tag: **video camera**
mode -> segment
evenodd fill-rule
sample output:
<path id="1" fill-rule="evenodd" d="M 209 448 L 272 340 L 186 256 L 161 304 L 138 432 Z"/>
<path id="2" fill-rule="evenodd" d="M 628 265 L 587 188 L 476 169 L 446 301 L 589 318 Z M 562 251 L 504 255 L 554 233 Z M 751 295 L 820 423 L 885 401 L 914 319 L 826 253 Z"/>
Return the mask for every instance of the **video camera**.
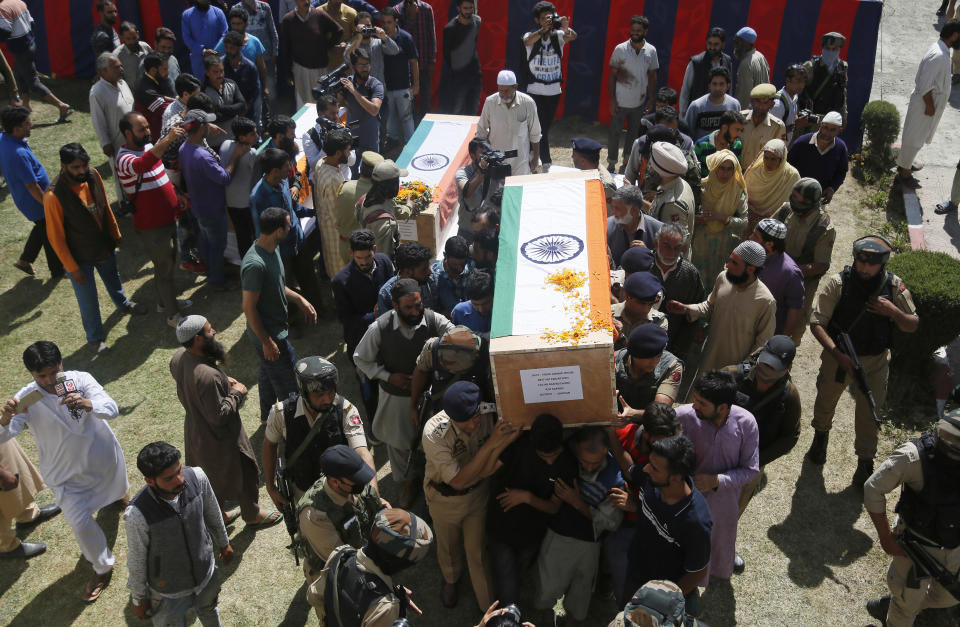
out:
<path id="1" fill-rule="evenodd" d="M 348 76 L 349 68 L 345 62 L 332 71 L 318 79 L 318 86 L 311 88 L 311 92 L 314 100 L 318 100 L 325 95 L 335 95 L 344 89 L 340 79 Z"/>
<path id="2" fill-rule="evenodd" d="M 518 151 L 516 149 L 508 151 L 488 150 L 480 155 L 481 159 L 487 162 L 486 179 L 503 179 L 511 175 L 512 172 L 510 164 L 503 163 L 508 159 L 514 158 L 518 156 Z"/>
<path id="3" fill-rule="evenodd" d="M 346 125 L 342 125 L 323 116 L 318 116 L 316 120 L 316 126 L 308 131 L 318 148 L 322 148 L 326 133 L 334 129 L 346 129 L 350 131 L 352 138 L 351 149 L 355 149 L 359 143 L 359 137 L 352 131 L 360 124 L 359 120 L 349 121 Z"/>
<path id="4" fill-rule="evenodd" d="M 797 117 L 800 118 L 805 117 L 808 123 L 814 125 L 819 125 L 821 120 L 821 116 L 815 114 L 809 109 L 805 109 L 798 112 Z"/>

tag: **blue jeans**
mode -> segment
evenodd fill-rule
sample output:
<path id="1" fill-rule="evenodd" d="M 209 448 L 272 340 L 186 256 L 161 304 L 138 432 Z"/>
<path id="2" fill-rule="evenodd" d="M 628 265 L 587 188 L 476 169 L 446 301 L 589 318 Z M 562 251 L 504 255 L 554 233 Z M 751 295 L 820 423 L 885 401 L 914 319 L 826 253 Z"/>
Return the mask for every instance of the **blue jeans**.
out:
<path id="1" fill-rule="evenodd" d="M 85 333 L 88 342 L 97 342 L 104 341 L 106 337 L 102 324 L 96 283 L 94 275 L 94 270 L 98 273 L 113 303 L 119 308 L 125 307 L 129 302 L 126 297 L 122 286 L 114 252 L 106 260 L 98 264 L 79 264 L 79 269 L 87 276 L 84 284 L 78 284 L 71 274 L 70 278 L 78 304 Z"/>
<path id="2" fill-rule="evenodd" d="M 271 408 L 275 402 L 286 400 L 290 394 L 296 394 L 298 390 L 294 369 L 294 365 L 297 359 L 294 348 L 287 339 L 278 340 L 273 338 L 279 351 L 278 360 L 272 361 L 265 360 L 262 345 L 258 340 L 254 340 L 255 349 L 260 361 L 258 380 L 261 417 L 261 422 L 266 422 Z"/>
<path id="3" fill-rule="evenodd" d="M 414 131 L 413 102 L 412 91 L 410 88 L 386 91 L 387 117 L 387 135 L 394 139 L 399 139 L 401 135 L 404 142 L 408 142 Z"/>
<path id="4" fill-rule="evenodd" d="M 536 560 L 540 545 L 536 543 L 517 549 L 499 540 L 488 534 L 487 541 L 487 548 L 489 552 L 495 591 L 501 607 L 518 602 L 522 582 L 527 580 L 525 573 Z"/>
<path id="5" fill-rule="evenodd" d="M 176 598 L 161 597 L 151 600 L 151 619 L 155 627 L 180 627 L 186 625 L 185 615 L 191 608 L 195 608 L 198 620 L 205 627 L 220 627 L 220 623 L 218 607 L 218 597 L 221 587 L 219 572 L 215 569 L 208 584 L 198 593 Z"/>
<path id="6" fill-rule="evenodd" d="M 200 252 L 206 264 L 208 283 L 214 287 L 224 287 L 226 283 L 224 272 L 224 256 L 227 240 L 227 225 L 226 212 L 219 215 L 211 217 L 196 216 L 200 234 L 199 242 Z"/>
<path id="7" fill-rule="evenodd" d="M 626 582 L 628 563 L 628 552 L 635 533 L 635 526 L 622 526 L 609 534 L 603 539 L 603 558 L 611 576 L 618 608 L 624 606 L 636 590 L 626 590 Z"/>

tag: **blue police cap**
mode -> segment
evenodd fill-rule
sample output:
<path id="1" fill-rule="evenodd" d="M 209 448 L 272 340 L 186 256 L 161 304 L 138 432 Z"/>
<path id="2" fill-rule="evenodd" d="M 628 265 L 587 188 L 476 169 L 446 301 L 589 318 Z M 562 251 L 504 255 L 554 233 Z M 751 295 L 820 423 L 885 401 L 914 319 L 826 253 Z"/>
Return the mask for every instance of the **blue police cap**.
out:
<path id="1" fill-rule="evenodd" d="M 628 296 L 640 301 L 649 302 L 655 301 L 657 295 L 662 289 L 662 285 L 659 279 L 649 272 L 642 271 L 633 273 L 624 281 L 623 287 Z"/>
<path id="2" fill-rule="evenodd" d="M 659 326 L 653 323 L 644 323 L 637 327 L 631 332 L 627 341 L 627 349 L 630 356 L 633 357 L 643 359 L 654 357 L 660 355 L 666 347 L 668 340 L 667 332 Z"/>
<path id="3" fill-rule="evenodd" d="M 326 476 L 341 479 L 346 479 L 357 485 L 366 485 L 374 478 L 375 472 L 359 455 L 355 450 L 345 445 L 334 445 L 324 450 L 320 457 L 321 469 Z"/>
<path id="4" fill-rule="evenodd" d="M 465 422 L 474 417 L 478 411 L 481 400 L 480 388 L 474 383 L 466 381 L 458 381 L 449 386 L 443 396 L 442 403 L 443 409 L 449 418 L 455 422 Z"/>
<path id="5" fill-rule="evenodd" d="M 590 156 L 594 156 L 599 157 L 599 154 L 603 146 L 598 142 L 590 138 L 577 137 L 572 139 L 572 148 L 574 151 L 586 154 Z"/>
<path id="6" fill-rule="evenodd" d="M 634 246 L 627 249 L 622 255 L 620 261 L 621 268 L 627 273 L 634 273 L 647 271 L 653 266 L 655 259 L 653 251 L 645 247 L 638 246 Z"/>

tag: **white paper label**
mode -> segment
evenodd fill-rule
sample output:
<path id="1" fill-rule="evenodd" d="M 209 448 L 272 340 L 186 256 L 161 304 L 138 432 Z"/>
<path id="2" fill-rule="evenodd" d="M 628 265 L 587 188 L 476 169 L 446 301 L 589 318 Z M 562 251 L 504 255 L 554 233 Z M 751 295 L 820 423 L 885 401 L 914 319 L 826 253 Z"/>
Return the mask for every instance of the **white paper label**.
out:
<path id="1" fill-rule="evenodd" d="M 416 220 L 397 220 L 399 239 L 402 241 L 412 241 L 414 242 L 418 241 L 418 229 Z"/>
<path id="2" fill-rule="evenodd" d="M 583 400 L 583 393 L 580 369 L 578 365 L 524 370 L 520 371 L 524 402 L 528 404 L 547 402 Z"/>

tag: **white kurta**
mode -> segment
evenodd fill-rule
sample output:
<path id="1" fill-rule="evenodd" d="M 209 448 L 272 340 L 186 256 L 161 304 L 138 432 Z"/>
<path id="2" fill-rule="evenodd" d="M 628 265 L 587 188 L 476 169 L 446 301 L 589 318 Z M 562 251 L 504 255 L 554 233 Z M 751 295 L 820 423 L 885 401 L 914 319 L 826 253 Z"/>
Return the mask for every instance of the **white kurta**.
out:
<path id="1" fill-rule="evenodd" d="M 928 48 L 919 65 L 903 126 L 902 145 L 919 147 L 924 143 L 930 144 L 945 109 L 951 92 L 951 65 L 950 48 L 943 40 L 939 40 Z M 936 108 L 933 116 L 926 116 L 923 96 L 930 91 Z"/>
<path id="2" fill-rule="evenodd" d="M 37 389 L 44 397 L 23 413 L 15 414 L 8 426 L 0 426 L 0 442 L 7 441 L 28 427 L 33 434 L 38 450 L 40 472 L 72 527 L 85 556 L 93 563 L 97 572 L 105 572 L 113 564 L 113 558 L 106 546 L 104 537 L 101 547 L 102 530 L 98 535 L 89 525 L 97 526 L 92 517 L 97 511 L 123 497 L 129 488 L 124 456 L 117 438 L 106 421 L 116 418 L 119 413 L 117 405 L 89 373 L 78 371 L 65 371 L 67 379 L 74 381 L 80 394 L 92 403 L 92 412 L 79 411 L 79 419 L 74 419 L 56 394 L 47 393 L 34 381 L 15 394 L 18 399 Z"/>

